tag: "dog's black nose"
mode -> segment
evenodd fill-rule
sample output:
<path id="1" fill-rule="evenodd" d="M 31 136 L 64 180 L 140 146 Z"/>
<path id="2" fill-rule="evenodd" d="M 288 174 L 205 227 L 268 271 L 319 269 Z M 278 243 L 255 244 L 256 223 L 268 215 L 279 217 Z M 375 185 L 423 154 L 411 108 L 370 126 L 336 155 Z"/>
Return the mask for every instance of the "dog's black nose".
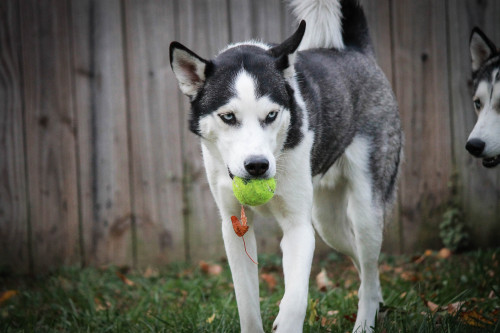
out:
<path id="1" fill-rule="evenodd" d="M 469 152 L 471 154 L 474 156 L 479 157 L 482 153 L 485 147 L 485 142 L 480 139 L 476 138 L 475 138 L 468 140 L 466 144 L 466 148 Z"/>
<path id="2" fill-rule="evenodd" d="M 261 176 L 268 170 L 269 166 L 269 162 L 265 157 L 261 156 L 251 156 L 244 161 L 244 166 L 248 173 L 251 175 L 256 177 Z"/>

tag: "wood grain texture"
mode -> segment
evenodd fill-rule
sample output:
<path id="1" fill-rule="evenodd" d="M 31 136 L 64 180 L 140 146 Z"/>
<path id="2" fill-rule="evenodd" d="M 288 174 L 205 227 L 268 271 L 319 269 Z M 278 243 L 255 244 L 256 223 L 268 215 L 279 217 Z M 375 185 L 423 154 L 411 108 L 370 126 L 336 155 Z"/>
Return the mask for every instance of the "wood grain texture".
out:
<path id="1" fill-rule="evenodd" d="M 23 106 L 21 92 L 22 80 L 20 36 L 19 6 L 17 1 L 0 1 L 0 241 L 0 270 L 5 270 L 17 273 L 25 273 L 29 272 L 28 231 L 28 209 L 25 161 L 23 114 Z"/>
<path id="2" fill-rule="evenodd" d="M 440 245 L 438 227 L 450 193 L 448 186 L 452 169 L 450 116 L 449 111 L 449 100 L 446 31 L 446 13 L 445 2 L 401 0 L 392 2 L 394 53 L 394 85 L 406 138 L 405 159 L 403 166 L 400 189 L 404 250 L 409 252 Z"/>
<path id="3" fill-rule="evenodd" d="M 217 258 L 225 254 L 221 234 L 220 217 L 210 191 L 202 159 L 199 137 L 188 131 L 188 124 L 189 110 L 188 99 L 182 95 L 180 107 L 182 136 L 183 166 L 185 181 L 185 222 L 188 226 L 185 231 L 187 236 L 186 240 L 189 251 L 188 256 L 193 260 L 212 258 Z M 219 0 L 208 2 L 202 1 L 186 0 L 178 3 L 178 40 L 202 57 L 207 59 L 212 58 L 229 43 L 228 15 L 226 1 Z"/>
<path id="4" fill-rule="evenodd" d="M 77 176 L 75 146 L 76 126 L 73 111 L 72 80 L 70 63 L 71 53 L 67 3 L 63 1 L 27 1 L 20 2 L 22 41 L 23 95 L 25 110 L 26 140 L 29 189 L 30 213 L 34 267 L 36 272 L 45 271 L 58 266 L 78 262 L 79 257 L 78 238 Z"/>
<path id="5" fill-rule="evenodd" d="M 132 264 L 133 251 L 132 240 L 130 178 L 127 123 L 127 114 L 125 81 L 121 7 L 119 1 L 96 1 L 92 0 L 82 1 L 72 0 L 71 7 L 73 42 L 73 59 L 75 75 L 75 102 L 78 121 L 78 131 L 82 216 L 82 230 L 87 261 L 93 264 L 104 264 L 111 263 L 119 265 Z"/>
<path id="6" fill-rule="evenodd" d="M 175 37 L 175 19 L 173 2 L 125 0 L 125 22 L 127 41 L 127 63 L 129 111 L 130 115 L 130 132 L 132 144 L 132 155 L 134 202 L 134 213 L 136 217 L 138 261 L 139 265 L 156 264 L 184 259 L 184 236 L 183 215 L 181 132 L 179 127 L 180 121 L 178 86 L 170 67 L 169 58 L 169 44 Z"/>
<path id="7" fill-rule="evenodd" d="M 498 18 L 500 14 L 500 3 L 494 0 L 482 1 L 461 0 L 448 2 L 448 29 L 450 80 L 452 126 L 453 128 L 453 147 L 455 167 L 458 173 L 458 185 L 465 222 L 471 235 L 471 246 L 497 246 L 500 232 L 500 169 L 485 169 L 481 164 L 481 160 L 473 158 L 465 149 L 465 143 L 476 121 L 476 116 L 473 110 L 469 45 L 470 34 L 473 27 L 478 25 L 497 45 L 500 45 L 500 30 L 498 26 Z"/>

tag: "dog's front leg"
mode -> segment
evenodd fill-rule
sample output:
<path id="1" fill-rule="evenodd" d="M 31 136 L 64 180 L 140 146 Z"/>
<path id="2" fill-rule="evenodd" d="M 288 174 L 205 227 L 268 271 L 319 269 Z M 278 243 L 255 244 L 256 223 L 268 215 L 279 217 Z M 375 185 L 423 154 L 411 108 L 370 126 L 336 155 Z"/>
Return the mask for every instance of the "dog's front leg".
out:
<path id="1" fill-rule="evenodd" d="M 292 219 L 280 222 L 283 229 L 283 238 L 281 242 L 281 246 L 283 254 L 283 266 L 285 282 L 285 292 L 280 304 L 280 311 L 273 325 L 273 332 L 302 332 L 303 324 L 307 307 L 308 291 L 309 279 L 315 243 L 314 232 L 309 214 L 302 213 L 303 216 L 297 221 Z"/>
<path id="2" fill-rule="evenodd" d="M 263 332 L 262 322 L 260 312 L 258 270 L 258 266 L 250 260 L 245 252 L 242 239 L 235 234 L 230 218 L 231 214 L 224 214 L 223 212 L 222 230 L 226 253 L 231 270 L 236 297 L 240 321 L 241 332 L 246 332 L 250 333 L 257 332 Z M 247 233 L 244 235 L 247 251 L 254 260 L 257 260 L 257 253 L 256 240 L 254 232 L 254 228 L 250 227 Z M 251 211 L 246 211 L 250 222 L 251 220 Z"/>

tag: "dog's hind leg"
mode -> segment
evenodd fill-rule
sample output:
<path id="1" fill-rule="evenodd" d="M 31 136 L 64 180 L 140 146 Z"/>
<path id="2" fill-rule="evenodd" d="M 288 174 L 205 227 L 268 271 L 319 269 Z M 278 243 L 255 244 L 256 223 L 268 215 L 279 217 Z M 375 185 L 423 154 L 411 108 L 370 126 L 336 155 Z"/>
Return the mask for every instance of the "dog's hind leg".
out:
<path id="1" fill-rule="evenodd" d="M 363 140 L 358 140 L 359 145 L 357 153 L 347 157 L 348 163 L 346 174 L 349 180 L 349 187 L 347 215 L 352 224 L 352 228 L 354 236 L 354 254 L 353 258 L 358 270 L 361 282 L 358 294 L 359 301 L 357 317 L 353 332 L 372 332 L 379 306 L 379 303 L 383 301 L 380 287 L 378 265 L 378 261 L 382 243 L 384 207 L 376 198 L 377 192 L 374 188 L 370 171 L 368 144 L 363 144 Z"/>

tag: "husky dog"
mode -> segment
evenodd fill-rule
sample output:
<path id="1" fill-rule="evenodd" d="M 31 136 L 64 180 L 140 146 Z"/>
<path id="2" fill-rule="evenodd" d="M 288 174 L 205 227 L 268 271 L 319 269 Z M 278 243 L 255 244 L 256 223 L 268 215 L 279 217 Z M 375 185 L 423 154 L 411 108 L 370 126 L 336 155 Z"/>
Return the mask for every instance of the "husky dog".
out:
<path id="1" fill-rule="evenodd" d="M 389 83 L 376 63 L 363 11 L 356 0 L 292 0 L 291 4 L 297 17 L 303 20 L 294 34 L 282 43 L 275 45 L 252 41 L 230 45 L 211 60 L 205 60 L 176 41 L 170 45 L 171 65 L 183 93 L 189 97 L 191 105 L 190 129 L 201 138 L 202 151 L 209 184 L 222 218 L 222 233 L 234 284 L 242 332 L 263 332 L 259 303 L 258 267 L 246 256 L 241 240 L 233 231 L 230 216 L 239 214 L 240 205 L 232 193 L 232 177 L 236 176 L 247 179 L 275 177 L 277 185 L 274 198 L 263 206 L 251 207 L 251 212 L 272 214 L 283 231 L 282 245 L 285 291 L 272 330 L 276 332 L 301 332 L 307 306 L 309 277 L 315 244 L 314 228 L 328 245 L 351 257 L 359 273 L 361 282 L 355 331 L 371 331 L 382 298 L 379 280 L 378 260 L 382 242 L 384 219 L 394 199 L 402 148 L 402 136 L 397 104 Z M 254 259 L 257 255 L 255 235 L 251 227 L 245 237 L 248 252 Z"/>
<path id="2" fill-rule="evenodd" d="M 472 31 L 470 39 L 470 49 L 472 64 L 473 87 L 474 91 L 473 101 L 476 114 L 478 115 L 477 121 L 470 135 L 466 144 L 466 149 L 474 156 L 483 159 L 482 163 L 484 167 L 491 168 L 497 166 L 500 162 L 500 53 L 495 46 L 480 29 L 476 27 Z"/>

